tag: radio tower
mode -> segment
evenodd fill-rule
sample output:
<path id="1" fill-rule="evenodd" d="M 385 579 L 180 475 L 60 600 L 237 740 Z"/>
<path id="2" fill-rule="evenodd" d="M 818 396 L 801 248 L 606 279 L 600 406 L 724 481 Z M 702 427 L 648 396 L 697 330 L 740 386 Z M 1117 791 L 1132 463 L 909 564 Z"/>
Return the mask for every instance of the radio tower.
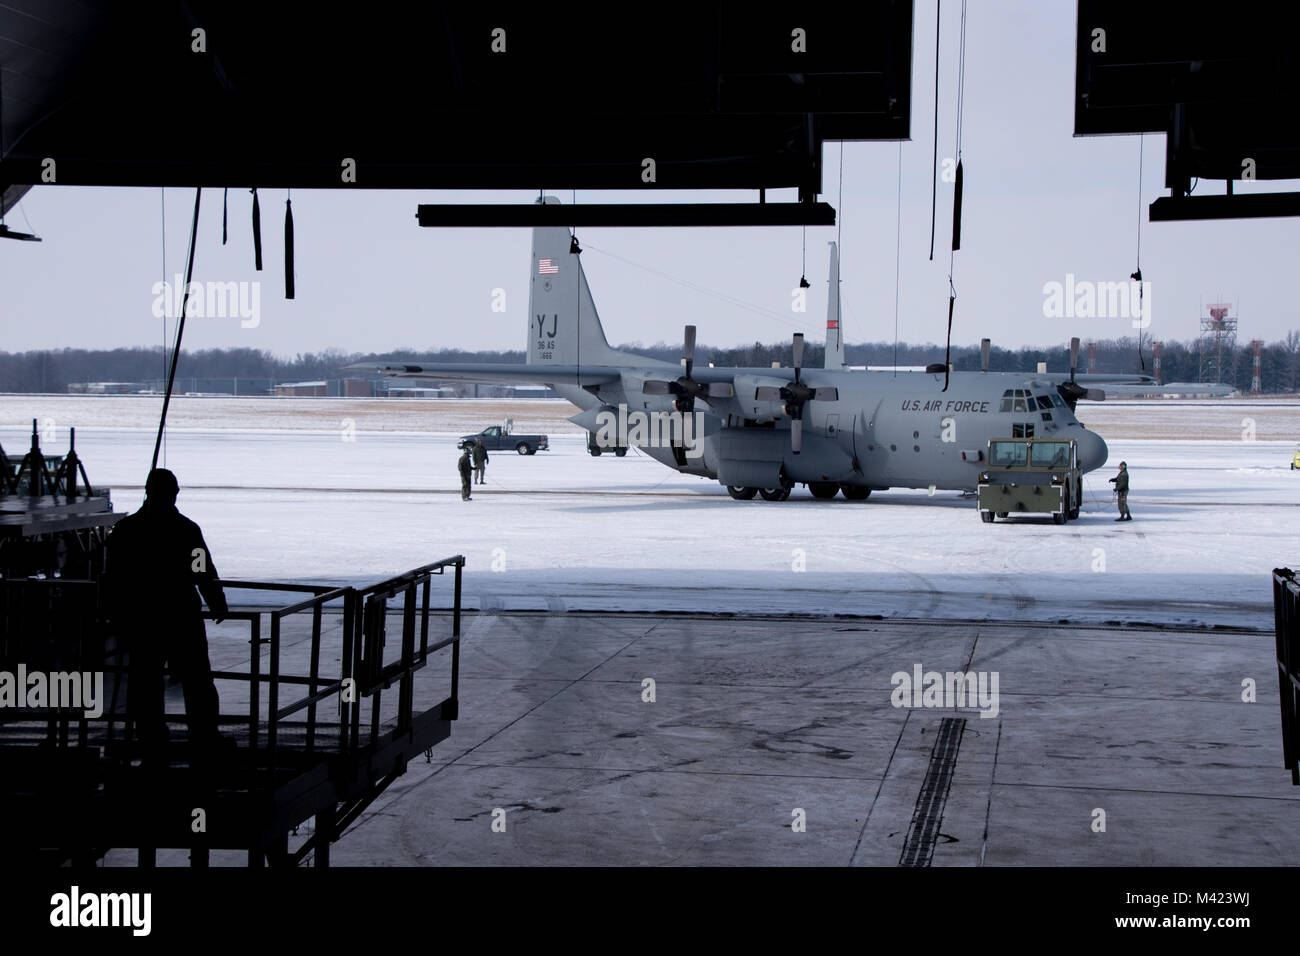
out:
<path id="1" fill-rule="evenodd" d="M 1230 375 L 1235 354 L 1238 318 L 1230 315 L 1231 303 L 1215 303 L 1207 306 L 1209 315 L 1201 318 L 1198 346 L 1199 358 L 1199 382 L 1236 384 Z"/>
<path id="2" fill-rule="evenodd" d="M 1161 366 L 1162 342 L 1158 341 L 1152 342 L 1153 356 L 1153 373 L 1157 384 L 1163 384 Z"/>
<path id="3" fill-rule="evenodd" d="M 1088 362 L 1087 371 L 1089 375 L 1095 373 L 1095 360 L 1096 342 L 1088 342 Z"/>
<path id="4" fill-rule="evenodd" d="M 1250 394 L 1258 396 L 1262 393 L 1261 361 L 1263 341 L 1258 339 L 1250 341 L 1253 351 L 1253 360 L 1252 377 Z"/>

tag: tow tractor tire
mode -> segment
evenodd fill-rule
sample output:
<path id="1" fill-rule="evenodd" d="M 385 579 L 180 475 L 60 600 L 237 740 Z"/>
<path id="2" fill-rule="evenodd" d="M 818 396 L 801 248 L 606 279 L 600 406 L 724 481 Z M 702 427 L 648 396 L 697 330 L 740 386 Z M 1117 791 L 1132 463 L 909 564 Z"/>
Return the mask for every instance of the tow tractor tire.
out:
<path id="1" fill-rule="evenodd" d="M 832 499 L 839 493 L 839 485 L 834 482 L 810 482 L 807 487 L 814 498 L 821 499 Z"/>
<path id="2" fill-rule="evenodd" d="M 758 489 L 752 487 L 734 486 L 729 485 L 726 489 L 732 498 L 738 500 L 751 500 L 756 496 Z"/>
<path id="3" fill-rule="evenodd" d="M 998 519 L 1006 519 L 1010 513 L 1007 512 L 996 512 Z"/>
<path id="4" fill-rule="evenodd" d="M 615 449 L 615 455 L 620 458 L 626 456 L 628 449 L 625 447 L 620 447 Z"/>
<path id="5" fill-rule="evenodd" d="M 994 523 L 994 513 L 990 511 L 980 511 L 981 520 L 985 523 Z"/>
<path id="6" fill-rule="evenodd" d="M 778 488 L 769 488 L 759 489 L 759 493 L 765 501 L 783 501 L 789 498 L 790 492 L 789 488 L 780 487 Z"/>
<path id="7" fill-rule="evenodd" d="M 524 442 L 520 442 L 516 447 L 517 453 L 522 456 L 530 454 L 529 446 Z"/>
<path id="8" fill-rule="evenodd" d="M 1053 513 L 1052 518 L 1055 525 L 1064 525 L 1066 522 L 1066 514 L 1063 512 Z"/>
<path id="9" fill-rule="evenodd" d="M 602 455 L 602 451 L 599 447 L 589 448 L 589 454 L 593 457 L 598 457 Z"/>
<path id="10" fill-rule="evenodd" d="M 843 484 L 841 490 L 845 497 L 850 500 L 865 500 L 870 496 L 872 488 L 859 485 Z"/>

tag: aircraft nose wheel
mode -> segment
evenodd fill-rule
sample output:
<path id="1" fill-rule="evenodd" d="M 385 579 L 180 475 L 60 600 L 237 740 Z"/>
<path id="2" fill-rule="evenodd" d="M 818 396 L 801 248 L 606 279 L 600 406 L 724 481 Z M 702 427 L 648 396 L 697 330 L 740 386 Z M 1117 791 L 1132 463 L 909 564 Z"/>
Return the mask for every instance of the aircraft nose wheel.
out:
<path id="1" fill-rule="evenodd" d="M 728 485 L 726 489 L 732 498 L 738 500 L 750 500 L 754 498 L 758 492 L 758 489 L 750 487 L 734 486 Z"/>

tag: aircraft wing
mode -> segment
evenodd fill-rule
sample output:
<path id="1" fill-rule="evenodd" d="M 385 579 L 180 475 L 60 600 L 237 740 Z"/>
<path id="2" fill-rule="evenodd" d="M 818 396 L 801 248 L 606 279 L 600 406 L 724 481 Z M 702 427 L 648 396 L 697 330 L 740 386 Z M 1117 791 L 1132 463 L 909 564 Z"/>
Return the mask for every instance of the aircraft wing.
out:
<path id="1" fill-rule="evenodd" d="M 1094 373 L 1090 374 L 1076 374 L 1076 381 L 1085 384 L 1155 384 L 1154 376 L 1143 374 L 1117 374 Z M 1068 381 L 1068 376 L 1064 379 Z"/>
<path id="2" fill-rule="evenodd" d="M 1122 374 L 1092 373 L 1090 374 L 1076 374 L 1075 381 L 1083 385 L 1125 384 L 1155 384 L 1154 376 L 1143 374 Z M 1059 383 L 1066 383 L 1071 380 L 1068 372 L 1049 373 L 1045 376 L 1035 375 L 1030 376 L 1040 380 L 1045 379 Z"/>
<path id="3" fill-rule="evenodd" d="M 418 364 L 380 363 L 357 363 L 346 368 L 352 371 L 366 371 L 394 378 L 411 378 L 488 383 L 553 385 L 558 384 L 596 385 L 617 382 L 620 377 L 620 369 L 606 366 L 464 363 Z"/>

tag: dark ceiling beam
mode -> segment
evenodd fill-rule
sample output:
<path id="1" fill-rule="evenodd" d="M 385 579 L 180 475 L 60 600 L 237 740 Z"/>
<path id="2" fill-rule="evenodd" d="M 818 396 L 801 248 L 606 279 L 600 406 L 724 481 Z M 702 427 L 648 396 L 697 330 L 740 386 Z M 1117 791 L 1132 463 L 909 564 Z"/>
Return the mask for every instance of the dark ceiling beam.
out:
<path id="1" fill-rule="evenodd" d="M 550 226 L 595 227 L 801 226 L 835 225 L 835 211 L 828 203 L 759 203 L 594 204 L 584 205 L 550 205 L 420 204 L 417 209 L 418 225 L 425 227 L 525 227 Z"/>
<path id="2" fill-rule="evenodd" d="M 1149 208 L 1150 222 L 1222 219 L 1237 219 L 1300 216 L 1300 193 L 1287 192 L 1240 195 L 1221 195 L 1186 197 L 1163 197 L 1154 201 Z"/>

